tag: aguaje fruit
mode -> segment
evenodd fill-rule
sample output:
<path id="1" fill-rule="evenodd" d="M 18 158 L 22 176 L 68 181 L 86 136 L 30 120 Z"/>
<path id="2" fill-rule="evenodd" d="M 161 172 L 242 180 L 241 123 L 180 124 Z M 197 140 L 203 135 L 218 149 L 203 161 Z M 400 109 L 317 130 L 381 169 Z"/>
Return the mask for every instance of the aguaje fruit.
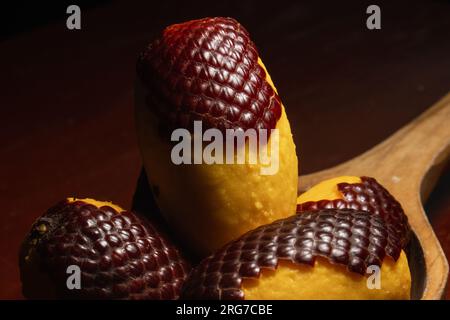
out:
<path id="1" fill-rule="evenodd" d="M 411 229 L 401 206 L 388 191 L 373 178 L 344 176 L 328 180 L 313 187 L 298 198 L 297 215 L 280 220 L 258 228 L 235 240 L 204 260 L 191 274 L 183 288 L 182 297 L 189 299 L 374 299 L 410 299 L 411 277 L 407 259 L 404 249 L 408 243 Z M 368 286 L 368 277 L 374 275 L 374 266 L 379 268 L 379 286 L 373 283 Z"/>
<path id="2" fill-rule="evenodd" d="M 135 103 L 139 142 L 145 169 L 157 202 L 166 220 L 179 237 L 195 252 L 201 256 L 211 253 L 227 242 L 260 225 L 294 214 L 296 205 L 298 173 L 296 153 L 288 120 L 279 96 L 245 28 L 232 18 L 207 18 L 168 26 L 158 38 L 145 49 L 138 60 Z M 245 140 L 245 144 L 232 148 L 236 153 L 245 149 L 246 155 L 244 163 L 206 163 L 189 154 L 183 163 L 175 163 L 171 157 L 174 145 L 170 138 L 174 129 L 186 129 L 191 134 L 196 131 L 194 121 L 200 121 L 203 130 L 216 129 L 225 136 L 228 129 L 246 131 L 256 129 L 258 146 L 256 151 L 249 147 L 251 139 Z M 273 165 L 273 160 L 277 162 L 275 170 L 269 174 L 261 173 Z M 260 160 L 263 153 L 270 157 L 271 163 Z M 269 140 L 262 141 L 264 129 Z M 257 159 L 256 164 L 249 161 L 252 157 Z M 226 157 L 224 149 L 219 159 Z"/>
<path id="3" fill-rule="evenodd" d="M 89 199 L 81 199 L 67 198 L 51 208 L 35 222 L 21 247 L 19 261 L 23 293 L 27 298 L 36 299 L 62 298 L 69 299 L 178 299 L 180 289 L 189 269 L 189 265 L 180 255 L 177 249 L 154 228 L 149 222 L 133 212 L 125 211 L 115 204 Z M 68 278 L 74 270 L 73 266 L 79 268 L 79 287 L 68 286 Z"/>
<path id="4" fill-rule="evenodd" d="M 407 242 L 409 241 L 410 229 L 407 218 L 399 202 L 380 184 L 374 178 L 368 177 L 342 176 L 324 181 L 314 186 L 306 192 L 299 196 L 297 200 L 297 212 L 309 211 L 327 208 L 334 208 L 341 209 L 345 208 L 363 210 L 382 217 L 386 224 L 395 231 L 402 247 L 405 247 Z"/>
<path id="5" fill-rule="evenodd" d="M 221 249 L 201 262 L 190 275 L 184 284 L 181 297 L 187 299 L 409 299 L 410 281 L 404 274 L 408 274 L 406 259 L 394 230 L 387 227 L 385 221 L 379 216 L 361 210 L 341 209 L 324 209 L 316 211 L 309 211 L 273 222 L 249 232 Z M 371 289 L 368 285 L 366 271 L 373 266 L 380 267 L 381 282 L 379 289 Z"/>

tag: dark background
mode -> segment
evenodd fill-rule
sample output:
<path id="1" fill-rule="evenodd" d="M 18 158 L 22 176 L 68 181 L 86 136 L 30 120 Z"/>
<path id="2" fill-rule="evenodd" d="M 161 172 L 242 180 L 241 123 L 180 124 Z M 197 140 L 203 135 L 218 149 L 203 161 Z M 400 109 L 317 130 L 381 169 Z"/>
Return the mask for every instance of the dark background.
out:
<path id="1" fill-rule="evenodd" d="M 250 32 L 285 104 L 294 134 L 301 165 L 301 172 L 306 173 L 332 166 L 357 155 L 381 141 L 425 110 L 450 90 L 450 1 L 271 1 L 178 1 L 165 0 L 157 3 L 149 1 L 83 1 L 55 4 L 16 2 L 13 7 L 1 5 L 0 14 L 0 202 L 3 208 L 0 220 L 0 298 L 21 298 L 17 258 L 19 244 L 34 220 L 55 202 L 68 196 L 88 197 L 111 200 L 129 209 L 141 164 L 133 122 L 133 87 L 135 61 L 139 52 L 156 33 L 169 24 L 206 16 L 232 16 L 239 20 Z M 450 171 L 447 169 L 425 207 L 448 258 L 450 253 Z M 67 4 L 79 4 L 82 11 L 82 30 L 67 31 L 65 21 Z M 370 3 L 381 6 L 382 30 L 369 31 L 366 27 L 366 9 Z"/>

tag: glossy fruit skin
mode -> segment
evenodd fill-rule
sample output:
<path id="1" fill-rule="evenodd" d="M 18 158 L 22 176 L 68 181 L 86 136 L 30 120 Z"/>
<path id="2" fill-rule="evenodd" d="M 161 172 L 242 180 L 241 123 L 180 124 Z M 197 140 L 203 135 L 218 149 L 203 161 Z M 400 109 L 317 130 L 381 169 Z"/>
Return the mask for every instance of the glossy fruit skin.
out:
<path id="1" fill-rule="evenodd" d="M 361 177 L 361 183 L 340 183 L 336 186 L 342 195 L 343 199 L 312 201 L 305 202 L 297 205 L 297 214 L 306 211 L 311 211 L 325 209 L 351 209 L 367 211 L 373 214 L 381 216 L 386 222 L 387 226 L 393 230 L 396 234 L 401 247 L 405 247 L 410 237 L 411 230 L 406 216 L 400 203 L 380 184 L 374 178 L 373 177 Z M 393 255 L 397 259 L 397 255 Z"/>
<path id="2" fill-rule="evenodd" d="M 349 271 L 364 274 L 369 265 L 381 265 L 383 258 L 387 255 L 396 260 L 402 250 L 395 231 L 387 226 L 385 221 L 379 216 L 361 210 L 339 209 L 321 209 L 323 210 L 305 212 L 260 227 L 231 242 L 215 253 L 202 261 L 199 266 L 194 269 L 184 284 L 181 297 L 185 299 L 219 299 L 230 300 L 244 299 L 244 293 L 241 287 L 243 278 L 258 278 L 263 268 L 276 269 L 279 260 L 287 260 L 295 263 L 313 265 L 317 257 L 324 257 L 333 263 L 345 265 Z"/>
<path id="3" fill-rule="evenodd" d="M 64 200 L 51 208 L 34 223 L 20 250 L 20 265 L 23 293 L 28 298 L 46 299 L 50 298 L 69 299 L 176 299 L 190 266 L 180 255 L 177 249 L 166 240 L 150 223 L 133 212 L 125 211 L 119 213 L 109 206 L 97 207 L 82 201 L 71 202 Z M 81 271 L 81 290 L 68 290 L 66 284 L 68 276 L 66 270 L 69 265 L 77 265 Z"/>
<path id="4" fill-rule="evenodd" d="M 147 105 L 159 118 L 161 128 L 169 132 L 176 128 L 192 129 L 193 121 L 201 119 L 204 129 L 215 128 L 223 131 L 227 129 L 274 129 L 282 111 L 280 97 L 266 80 L 266 72 L 258 62 L 258 53 L 245 28 L 232 18 L 217 17 L 195 20 L 167 27 L 159 38 L 149 45 L 140 56 L 136 67 L 139 77 L 150 93 L 147 97 Z"/>
<path id="5" fill-rule="evenodd" d="M 137 64 L 138 75 L 135 85 L 135 106 L 138 141 L 151 190 L 166 222 L 187 248 L 202 259 L 228 242 L 256 227 L 295 213 L 298 179 L 298 161 L 287 115 L 269 75 L 245 29 L 232 18 L 206 18 L 169 26 L 142 53 Z M 192 153 L 189 161 L 175 164 L 172 155 L 176 141 L 171 141 L 171 130 L 183 128 L 191 131 L 195 120 L 202 120 L 202 130 L 213 128 L 222 132 L 226 129 L 276 129 L 280 135 L 270 135 L 266 142 L 260 139 L 258 148 L 250 148 L 246 153 L 259 159 L 255 165 L 246 160 L 244 164 L 214 163 L 210 164 L 202 163 L 196 164 Z M 276 151 L 272 146 L 278 146 L 279 166 L 273 174 L 260 174 L 267 167 L 260 161 L 265 152 Z M 235 151 L 245 151 L 247 146 L 236 146 Z"/>

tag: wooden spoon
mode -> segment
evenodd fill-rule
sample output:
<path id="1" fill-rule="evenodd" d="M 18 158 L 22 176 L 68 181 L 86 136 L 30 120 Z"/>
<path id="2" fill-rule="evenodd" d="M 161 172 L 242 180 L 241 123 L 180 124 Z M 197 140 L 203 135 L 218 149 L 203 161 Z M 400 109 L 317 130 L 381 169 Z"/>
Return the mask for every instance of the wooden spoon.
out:
<path id="1" fill-rule="evenodd" d="M 299 191 L 303 192 L 319 182 L 330 178 L 344 175 L 369 176 L 376 178 L 381 184 L 387 188 L 402 205 L 420 245 L 412 247 L 410 254 L 415 258 L 410 260 L 413 284 L 412 297 L 424 299 L 441 299 L 445 290 L 449 268 L 445 255 L 424 211 L 423 205 L 436 183 L 450 155 L 450 92 L 424 113 L 384 141 L 368 151 L 346 162 L 328 169 L 310 174 L 301 176 L 299 180 Z M 423 259 L 425 268 L 424 273 L 420 271 L 421 266 L 415 265 L 420 263 L 417 259 Z M 416 284 L 423 281 L 423 285 Z M 420 289 L 420 293 L 414 291 Z"/>

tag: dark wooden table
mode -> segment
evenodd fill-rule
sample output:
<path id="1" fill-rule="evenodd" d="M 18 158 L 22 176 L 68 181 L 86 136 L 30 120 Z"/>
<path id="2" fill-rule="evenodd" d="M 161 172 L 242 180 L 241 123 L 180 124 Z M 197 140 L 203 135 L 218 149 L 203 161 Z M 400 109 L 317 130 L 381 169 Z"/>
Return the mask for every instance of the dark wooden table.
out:
<path id="1" fill-rule="evenodd" d="M 426 109 L 450 90 L 450 3 L 445 1 L 403 1 L 379 2 L 382 12 L 382 30 L 368 31 L 365 26 L 367 2 L 355 1 L 336 2 L 312 1 L 296 3 L 235 1 L 231 3 L 219 1 L 193 4 L 187 1 L 177 3 L 167 0 L 155 6 L 149 2 L 114 1 L 82 12 L 82 31 L 70 31 L 65 28 L 65 19 L 60 19 L 46 25 L 11 36 L 0 42 L 0 159 L 0 202 L 2 206 L 0 241 L 0 298 L 21 298 L 17 256 L 18 246 L 33 221 L 51 205 L 66 196 L 91 197 L 110 200 L 129 208 L 141 165 L 133 121 L 133 91 L 134 67 L 137 54 L 158 30 L 171 23 L 207 16 L 223 15 L 236 17 L 251 33 L 284 101 L 293 129 L 303 174 L 337 164 L 366 150 L 382 140 Z M 426 206 L 431 221 L 448 257 L 450 253 L 450 173 L 447 169 Z M 342 138 L 351 134 L 351 141 Z"/>

